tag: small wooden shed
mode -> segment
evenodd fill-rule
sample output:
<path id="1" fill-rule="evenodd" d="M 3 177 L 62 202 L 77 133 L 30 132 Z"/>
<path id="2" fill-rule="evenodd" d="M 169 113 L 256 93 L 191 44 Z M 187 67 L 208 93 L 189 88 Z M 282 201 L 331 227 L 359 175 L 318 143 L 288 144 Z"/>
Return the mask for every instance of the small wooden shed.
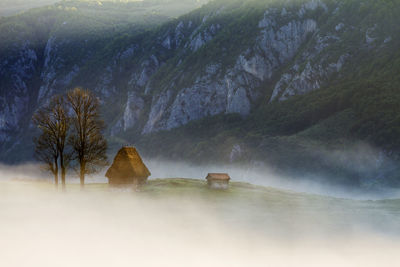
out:
<path id="1" fill-rule="evenodd" d="M 228 189 L 229 185 L 230 176 L 226 173 L 208 173 L 207 177 L 206 177 L 209 188 L 214 189 Z"/>
<path id="2" fill-rule="evenodd" d="M 135 147 L 122 147 L 117 153 L 111 166 L 107 171 L 105 175 L 109 179 L 109 184 L 116 185 L 132 184 L 136 185 L 140 185 L 146 183 L 147 179 L 151 174 L 147 167 L 143 162 L 138 152 Z"/>

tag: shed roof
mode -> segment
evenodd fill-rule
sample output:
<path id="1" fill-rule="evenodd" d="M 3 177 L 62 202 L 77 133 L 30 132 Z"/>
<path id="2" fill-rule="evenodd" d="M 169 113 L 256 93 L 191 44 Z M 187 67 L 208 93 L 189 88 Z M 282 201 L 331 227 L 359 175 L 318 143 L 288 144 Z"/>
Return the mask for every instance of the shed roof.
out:
<path id="1" fill-rule="evenodd" d="M 226 173 L 208 173 L 207 177 L 206 178 L 206 179 L 219 180 L 230 180 L 230 176 Z"/>
<path id="2" fill-rule="evenodd" d="M 114 159 L 113 163 L 106 173 L 105 176 L 109 178 L 140 177 L 147 177 L 151 175 L 150 171 L 148 169 L 143 162 L 139 154 L 136 149 L 137 148 L 131 147 L 122 147 L 118 152 Z"/>

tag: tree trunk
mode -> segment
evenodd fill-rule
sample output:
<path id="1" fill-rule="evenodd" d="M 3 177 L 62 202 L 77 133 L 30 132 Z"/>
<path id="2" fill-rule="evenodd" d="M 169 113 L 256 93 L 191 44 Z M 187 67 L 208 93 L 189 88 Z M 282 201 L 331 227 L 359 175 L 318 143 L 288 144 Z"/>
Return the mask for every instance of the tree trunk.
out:
<path id="1" fill-rule="evenodd" d="M 54 177 L 55 187 L 57 191 L 58 189 L 58 181 L 59 183 L 58 174 L 58 165 L 57 158 L 55 158 L 54 163 L 55 163 L 54 170 Z"/>
<path id="2" fill-rule="evenodd" d="M 55 185 L 55 187 L 58 191 L 58 169 L 57 167 L 54 173 Z"/>
<path id="3" fill-rule="evenodd" d="M 62 190 L 64 193 L 66 190 L 66 181 L 65 177 L 66 171 L 64 163 L 64 157 L 62 153 L 61 152 L 60 159 L 61 174 Z"/>
<path id="4" fill-rule="evenodd" d="M 65 192 L 66 190 L 66 182 L 65 175 L 66 171 L 64 165 L 61 169 L 61 174 L 62 178 L 61 176 L 62 184 L 62 191 Z"/>
<path id="5" fill-rule="evenodd" d="M 80 165 L 80 186 L 81 190 L 83 190 L 85 185 L 84 183 L 85 175 L 85 167 L 86 167 L 84 162 L 81 162 Z"/>

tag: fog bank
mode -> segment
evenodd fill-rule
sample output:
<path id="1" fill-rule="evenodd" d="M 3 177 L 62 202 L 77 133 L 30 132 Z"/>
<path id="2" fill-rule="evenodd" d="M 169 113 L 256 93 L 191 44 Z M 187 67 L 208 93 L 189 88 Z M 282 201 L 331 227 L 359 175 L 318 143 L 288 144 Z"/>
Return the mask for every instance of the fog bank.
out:
<path id="1" fill-rule="evenodd" d="M 400 240 L 398 235 L 368 227 L 360 223 L 357 217 L 366 210 L 355 211 L 354 216 L 348 217 L 338 216 L 334 220 L 328 206 L 323 206 L 309 213 L 309 207 L 298 202 L 295 209 L 289 206 L 278 210 L 272 209 L 267 205 L 263 208 L 257 208 L 236 203 L 216 203 L 200 196 L 160 195 L 100 191 L 81 192 L 73 190 L 65 194 L 55 193 L 51 185 L 40 183 L 0 182 L 0 262 L 1 266 L 139 266 L 294 266 L 328 266 L 355 267 L 398 266 L 398 253 L 400 246 Z M 398 221 L 389 222 L 399 225 L 398 217 L 393 218 Z M 377 216 L 372 209 L 371 217 Z M 343 205 L 344 210 L 349 208 Z"/>
<path id="2" fill-rule="evenodd" d="M 311 176 L 294 175 L 290 176 L 279 174 L 264 165 L 256 166 L 240 166 L 232 164 L 198 165 L 190 163 L 144 158 L 143 160 L 151 172 L 149 179 L 168 178 L 183 178 L 204 179 L 209 172 L 224 172 L 229 173 L 233 181 L 244 182 L 264 186 L 282 189 L 334 197 L 354 199 L 374 199 L 400 198 L 400 190 L 396 188 L 384 188 L 380 191 L 366 191 L 361 188 L 353 188 L 345 186 L 335 185 L 325 183 L 315 177 Z M 53 184 L 53 176 L 48 172 L 42 171 L 39 164 L 34 163 L 12 166 L 0 164 L 0 181 L 46 181 Z M 108 179 L 105 176 L 106 168 L 98 173 L 86 176 L 86 183 L 90 184 L 95 183 L 108 183 Z M 67 183 L 75 184 L 79 183 L 79 176 L 76 170 L 70 169 L 67 173 Z"/>

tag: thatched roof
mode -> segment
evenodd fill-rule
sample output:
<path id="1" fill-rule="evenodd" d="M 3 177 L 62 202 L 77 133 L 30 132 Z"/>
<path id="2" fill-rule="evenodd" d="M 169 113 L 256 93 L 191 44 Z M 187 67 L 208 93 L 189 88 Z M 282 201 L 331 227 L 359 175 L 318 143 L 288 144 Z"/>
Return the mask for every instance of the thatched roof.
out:
<path id="1" fill-rule="evenodd" d="M 147 177 L 151 175 L 150 171 L 148 169 L 143 162 L 139 154 L 136 149 L 137 148 L 131 147 L 122 147 L 118 152 L 114 159 L 113 163 L 106 173 L 106 177 L 111 178 L 115 178 L 138 177 Z"/>
<path id="2" fill-rule="evenodd" d="M 230 176 L 226 173 L 208 173 L 207 178 L 206 176 L 207 181 L 208 179 L 217 180 L 230 180 Z"/>

